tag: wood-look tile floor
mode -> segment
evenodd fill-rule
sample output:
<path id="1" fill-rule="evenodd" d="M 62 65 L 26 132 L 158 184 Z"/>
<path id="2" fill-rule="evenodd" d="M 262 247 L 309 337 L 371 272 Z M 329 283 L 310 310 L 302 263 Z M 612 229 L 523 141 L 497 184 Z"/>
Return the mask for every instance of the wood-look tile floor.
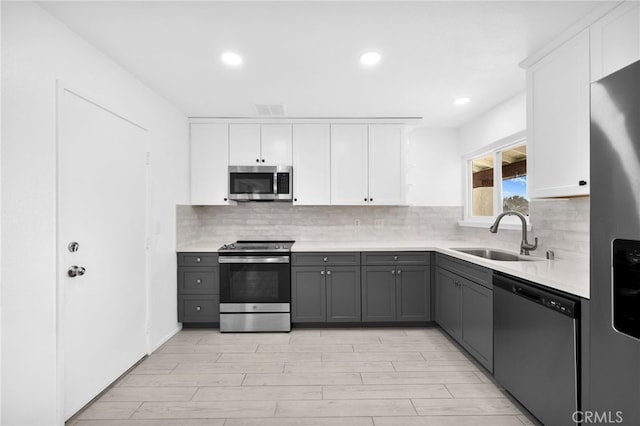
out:
<path id="1" fill-rule="evenodd" d="M 491 377 L 437 328 L 351 328 L 347 329 L 295 329 L 288 333 L 220 333 L 216 330 L 189 329 L 181 331 L 120 380 L 96 401 L 68 422 L 68 426 L 237 426 L 245 425 L 266 426 L 361 426 L 466 425 L 517 426 L 537 424 Z"/>

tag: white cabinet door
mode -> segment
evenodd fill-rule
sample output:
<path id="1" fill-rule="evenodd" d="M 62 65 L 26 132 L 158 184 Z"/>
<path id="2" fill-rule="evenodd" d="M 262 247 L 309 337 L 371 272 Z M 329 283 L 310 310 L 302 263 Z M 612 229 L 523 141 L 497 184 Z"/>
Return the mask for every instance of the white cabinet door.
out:
<path id="1" fill-rule="evenodd" d="M 227 200 L 228 192 L 228 157 L 229 153 L 228 134 L 228 124 L 192 123 L 190 127 L 191 189 L 191 205 L 218 205 L 231 203 Z"/>
<path id="2" fill-rule="evenodd" d="M 331 201 L 330 194 L 330 169 L 331 165 L 330 144 L 330 124 L 294 124 L 293 129 L 293 177 L 294 205 L 329 205 Z"/>
<path id="3" fill-rule="evenodd" d="M 331 205 L 361 205 L 368 204 L 368 195 L 367 168 L 368 130 L 366 125 L 331 125 Z"/>
<path id="4" fill-rule="evenodd" d="M 591 72 L 592 82 L 600 79 L 640 59 L 640 2 L 624 2 L 591 26 Z"/>
<path id="5" fill-rule="evenodd" d="M 261 129 L 259 124 L 229 124 L 229 165 L 237 166 L 238 165 L 261 165 L 260 151 Z"/>
<path id="6" fill-rule="evenodd" d="M 369 203 L 375 205 L 400 205 L 404 203 L 403 154 L 403 127 L 395 125 L 369 125 L 369 134 L 368 164 L 369 176 Z"/>
<path id="7" fill-rule="evenodd" d="M 533 198 L 576 196 L 589 194 L 589 140 L 590 114 L 590 47 L 588 30 L 584 30 L 566 43 L 538 62 L 528 70 L 528 118 L 529 174 L 528 178 L 529 196 Z"/>
<path id="8" fill-rule="evenodd" d="M 267 124 L 261 126 L 261 164 L 268 165 L 292 165 L 292 124 Z"/>

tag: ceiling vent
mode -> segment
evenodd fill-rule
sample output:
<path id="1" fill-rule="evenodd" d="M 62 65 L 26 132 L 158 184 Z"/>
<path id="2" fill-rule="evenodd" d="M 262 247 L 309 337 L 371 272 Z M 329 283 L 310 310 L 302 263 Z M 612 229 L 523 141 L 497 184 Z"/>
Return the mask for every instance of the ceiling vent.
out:
<path id="1" fill-rule="evenodd" d="M 268 117 L 272 116 L 277 117 L 283 117 L 286 115 L 285 110 L 285 106 L 282 104 L 254 104 L 254 108 L 258 116 Z"/>

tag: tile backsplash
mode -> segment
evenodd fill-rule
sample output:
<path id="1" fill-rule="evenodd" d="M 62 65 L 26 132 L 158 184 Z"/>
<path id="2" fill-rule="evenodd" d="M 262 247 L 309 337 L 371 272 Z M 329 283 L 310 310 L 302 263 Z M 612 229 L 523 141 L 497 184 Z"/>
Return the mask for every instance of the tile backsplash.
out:
<path id="1" fill-rule="evenodd" d="M 417 206 L 395 207 L 367 206 L 294 206 L 289 203 L 240 203 L 236 206 L 177 206 L 177 248 L 195 245 L 215 245 L 242 239 L 291 239 L 299 241 L 407 241 L 452 239 L 476 242 L 480 244 L 517 250 L 520 242 L 521 231 L 500 229 L 497 234 L 489 234 L 488 229 L 463 227 L 457 225 L 463 215 L 463 207 L 427 207 Z M 539 237 L 539 249 L 533 253 L 543 257 L 546 250 L 554 250 L 557 258 L 582 260 L 589 255 L 589 198 L 584 198 L 555 200 L 535 200 L 531 202 L 532 229 L 530 238 Z"/>

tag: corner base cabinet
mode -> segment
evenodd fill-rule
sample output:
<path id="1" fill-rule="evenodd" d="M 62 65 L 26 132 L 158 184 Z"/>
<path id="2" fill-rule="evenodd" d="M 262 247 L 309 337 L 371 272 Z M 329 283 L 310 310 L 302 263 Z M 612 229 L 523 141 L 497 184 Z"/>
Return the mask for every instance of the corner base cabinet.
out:
<path id="1" fill-rule="evenodd" d="M 214 253 L 194 253 L 180 252 L 178 256 L 178 321 L 182 323 L 219 323 L 219 276 L 218 255 Z"/>
<path id="2" fill-rule="evenodd" d="M 487 369 L 493 373 L 493 306 L 492 271 L 482 267 L 442 255 L 438 255 L 436 263 L 436 287 L 435 291 L 436 307 L 435 319 L 437 323 Z"/>

